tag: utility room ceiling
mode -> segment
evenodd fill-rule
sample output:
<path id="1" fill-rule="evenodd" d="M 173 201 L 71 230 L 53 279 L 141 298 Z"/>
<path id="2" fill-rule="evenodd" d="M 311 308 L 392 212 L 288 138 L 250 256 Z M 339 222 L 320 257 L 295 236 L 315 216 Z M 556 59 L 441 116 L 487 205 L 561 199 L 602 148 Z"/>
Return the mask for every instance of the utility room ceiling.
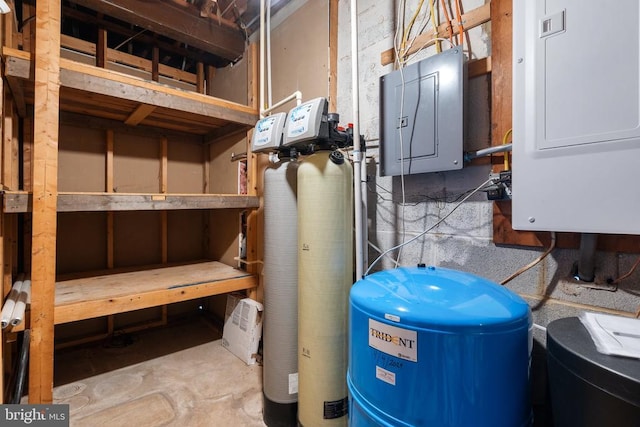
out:
<path id="1" fill-rule="evenodd" d="M 249 36 L 259 28 L 260 0 L 62 0 L 62 33 L 77 38 L 95 43 L 100 28 L 108 32 L 107 46 L 111 48 L 150 59 L 154 46 L 160 49 L 160 63 L 193 72 L 198 62 L 217 67 L 221 67 L 238 60 L 243 54 Z M 24 16 L 28 10 L 21 5 L 35 5 L 35 0 L 16 0 L 16 6 L 18 22 L 21 28 L 28 23 L 32 16 Z M 270 0 L 272 15 L 291 0 Z"/>

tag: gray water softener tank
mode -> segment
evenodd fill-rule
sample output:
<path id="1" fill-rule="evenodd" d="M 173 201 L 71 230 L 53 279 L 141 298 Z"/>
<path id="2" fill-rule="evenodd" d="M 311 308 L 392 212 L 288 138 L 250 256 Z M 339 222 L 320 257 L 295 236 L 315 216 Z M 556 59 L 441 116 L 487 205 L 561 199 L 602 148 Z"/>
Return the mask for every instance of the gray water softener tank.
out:
<path id="1" fill-rule="evenodd" d="M 547 328 L 547 355 L 549 380 L 552 408 L 555 427 L 640 427 L 640 360 L 602 354 L 598 352 L 591 337 L 578 318 L 571 317 L 552 321 Z"/>

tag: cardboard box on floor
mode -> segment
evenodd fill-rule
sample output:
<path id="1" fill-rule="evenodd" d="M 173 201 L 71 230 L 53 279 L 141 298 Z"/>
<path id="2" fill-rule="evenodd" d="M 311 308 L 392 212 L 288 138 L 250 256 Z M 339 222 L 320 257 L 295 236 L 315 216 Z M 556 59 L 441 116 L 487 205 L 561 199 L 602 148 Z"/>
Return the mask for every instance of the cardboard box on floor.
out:
<path id="1" fill-rule="evenodd" d="M 223 332 L 222 345 L 243 361 L 248 365 L 255 364 L 262 331 L 262 317 L 263 305 L 249 298 L 246 298 L 242 295 L 228 294 Z"/>

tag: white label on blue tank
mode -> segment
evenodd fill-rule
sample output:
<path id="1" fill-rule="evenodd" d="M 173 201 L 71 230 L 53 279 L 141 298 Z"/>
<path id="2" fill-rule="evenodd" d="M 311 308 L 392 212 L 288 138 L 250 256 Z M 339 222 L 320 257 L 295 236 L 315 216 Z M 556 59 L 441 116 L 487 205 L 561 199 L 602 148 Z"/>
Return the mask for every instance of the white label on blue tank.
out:
<path id="1" fill-rule="evenodd" d="M 387 383 L 395 386 L 396 384 L 396 374 L 390 371 L 384 369 L 378 366 L 376 366 L 376 378 L 381 380 Z"/>
<path id="2" fill-rule="evenodd" d="M 385 324 L 369 318 L 369 329 L 368 333 L 369 337 L 369 346 L 387 354 L 397 357 L 401 359 L 410 361 L 417 362 L 417 332 L 415 331 Z"/>

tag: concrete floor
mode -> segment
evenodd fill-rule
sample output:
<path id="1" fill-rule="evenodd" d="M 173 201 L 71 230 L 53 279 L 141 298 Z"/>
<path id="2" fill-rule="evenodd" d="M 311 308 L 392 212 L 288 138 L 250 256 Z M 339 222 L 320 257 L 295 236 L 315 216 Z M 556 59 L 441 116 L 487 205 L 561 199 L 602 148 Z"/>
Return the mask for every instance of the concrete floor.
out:
<path id="1" fill-rule="evenodd" d="M 203 319 L 191 319 L 166 327 L 114 338 L 109 343 L 57 351 L 55 363 L 54 403 L 70 404 L 71 426 L 124 426 L 145 427 L 168 426 L 193 427 L 226 426 L 262 426 L 262 367 L 258 365 L 248 366 L 221 345 L 220 334 Z"/>

